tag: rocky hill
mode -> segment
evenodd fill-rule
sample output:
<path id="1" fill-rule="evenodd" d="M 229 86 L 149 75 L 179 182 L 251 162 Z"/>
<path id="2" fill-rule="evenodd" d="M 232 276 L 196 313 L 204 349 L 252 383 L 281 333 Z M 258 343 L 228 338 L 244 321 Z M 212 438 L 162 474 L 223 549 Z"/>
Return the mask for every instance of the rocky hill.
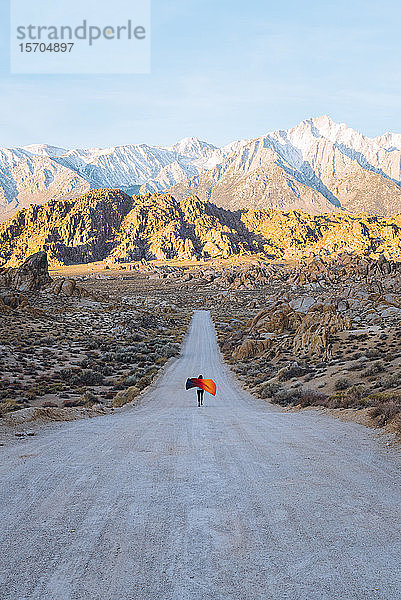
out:
<path id="1" fill-rule="evenodd" d="M 216 206 L 210 202 L 191 196 L 179 202 L 168 194 L 147 194 L 139 196 L 130 196 L 119 190 L 93 190 L 73 200 L 52 201 L 43 205 L 34 205 L 20 211 L 9 221 L 0 225 L 0 266 L 18 266 L 29 256 L 39 251 L 47 251 L 51 264 L 77 264 L 105 260 L 111 263 L 161 259 L 197 260 L 207 258 L 215 259 L 257 255 L 265 259 L 298 259 L 317 256 L 335 256 L 345 252 L 358 256 L 377 257 L 382 254 L 395 260 L 401 256 L 401 214 L 390 217 L 346 215 L 339 212 L 315 216 L 300 211 L 282 212 L 274 210 L 253 210 L 231 211 Z"/>
<path id="2" fill-rule="evenodd" d="M 74 200 L 52 201 L 42 206 L 34 205 L 22 210 L 13 218 L 0 226 L 0 254 L 2 263 L 11 266 L 19 264 L 28 256 L 40 250 L 46 250 L 52 264 L 66 264 L 85 263 L 107 259 L 118 262 L 135 260 L 172 259 L 195 259 L 205 257 L 227 257 L 247 252 L 254 253 L 263 251 L 263 240 L 248 230 L 242 222 L 240 216 L 193 197 L 179 203 L 169 195 L 157 194 L 131 197 L 119 190 L 93 190 Z"/>

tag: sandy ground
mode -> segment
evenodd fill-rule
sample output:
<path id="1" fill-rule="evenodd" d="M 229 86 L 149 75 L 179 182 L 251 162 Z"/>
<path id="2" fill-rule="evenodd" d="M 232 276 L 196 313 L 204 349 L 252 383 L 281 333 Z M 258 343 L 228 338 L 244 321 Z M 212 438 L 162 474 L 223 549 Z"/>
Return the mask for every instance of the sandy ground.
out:
<path id="1" fill-rule="evenodd" d="M 287 412 L 252 397 L 239 389 L 220 359 L 209 314 L 201 310 L 195 314 L 182 354 L 136 406 L 113 415 L 51 426 L 34 437 L 21 439 L 0 448 L 1 463 L 0 474 L 0 596 L 2 600 L 329 600 L 395 600 L 401 598 L 401 583 L 399 578 L 401 503 L 401 456 L 399 450 L 389 447 L 375 432 L 355 423 L 344 423 L 317 412 Z M 184 391 L 185 378 L 202 373 L 218 382 L 218 396 L 208 396 L 204 407 L 196 407 L 195 390 Z"/>

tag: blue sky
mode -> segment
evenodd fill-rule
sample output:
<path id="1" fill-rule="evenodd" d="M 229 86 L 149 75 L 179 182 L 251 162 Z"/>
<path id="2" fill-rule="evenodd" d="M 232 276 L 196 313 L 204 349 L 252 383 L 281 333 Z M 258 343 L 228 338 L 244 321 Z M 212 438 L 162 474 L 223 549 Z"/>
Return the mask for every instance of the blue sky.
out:
<path id="1" fill-rule="evenodd" d="M 220 146 L 235 139 L 255 137 L 274 129 L 291 127 L 307 117 L 328 113 L 334 120 L 344 122 L 368 135 L 374 136 L 389 130 L 401 132 L 401 5 L 395 0 L 373 1 L 339 0 L 335 2 L 258 0 L 152 0 L 152 69 L 150 75 L 98 76 L 51 75 L 43 76 L 10 75 L 8 47 L 8 10 L 3 0 L 0 9 L 0 22 L 3 29 L 0 44 L 0 146 L 17 146 L 32 143 L 47 143 L 67 147 L 109 146 L 129 143 L 170 144 L 181 138 L 194 135 Z"/>

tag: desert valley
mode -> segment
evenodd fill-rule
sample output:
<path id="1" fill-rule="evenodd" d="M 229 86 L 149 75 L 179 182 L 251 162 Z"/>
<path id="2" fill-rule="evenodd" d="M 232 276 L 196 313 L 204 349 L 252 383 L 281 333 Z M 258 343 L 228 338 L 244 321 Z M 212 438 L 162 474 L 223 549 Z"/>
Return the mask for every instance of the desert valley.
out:
<path id="1" fill-rule="evenodd" d="M 256 396 L 288 408 L 321 407 L 336 414 L 397 433 L 401 430 L 401 350 L 399 339 L 401 264 L 401 142 L 398 134 L 387 134 L 371 140 L 326 116 L 307 120 L 291 130 L 274 132 L 256 140 L 236 142 L 220 149 L 192 137 L 169 148 L 131 147 L 85 151 L 68 151 L 48 145 L 3 151 L 3 221 L 0 225 L 1 411 L 6 424 L 35 420 L 68 419 L 112 410 L 132 401 L 155 380 L 166 361 L 178 354 L 193 311 L 202 307 L 211 311 L 222 353 L 244 386 Z"/>
<path id="2" fill-rule="evenodd" d="M 4 501 L 0 509 L 5 543 L 0 554 L 0 593 L 2 600 L 44 600 L 201 599 L 394 600 L 399 597 L 399 469 L 401 425 L 401 135 L 390 133 L 371 139 L 325 116 L 307 120 L 293 128 L 219 148 L 191 137 L 167 148 L 138 145 L 81 150 L 42 145 L 0 150 L 0 446 Z M 218 388 L 201 401 L 187 381 L 212 381 Z"/>

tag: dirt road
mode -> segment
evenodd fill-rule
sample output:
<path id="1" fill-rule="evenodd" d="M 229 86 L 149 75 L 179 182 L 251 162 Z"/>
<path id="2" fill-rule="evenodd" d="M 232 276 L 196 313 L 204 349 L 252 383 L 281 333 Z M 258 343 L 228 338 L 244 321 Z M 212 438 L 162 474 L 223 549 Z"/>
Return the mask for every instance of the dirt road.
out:
<path id="1" fill-rule="evenodd" d="M 239 390 L 220 358 L 209 313 L 196 312 L 182 355 L 143 398 L 140 405 L 109 416 L 58 425 L 0 449 L 0 599 L 7 600 L 391 600 L 400 599 L 401 460 L 399 451 L 388 447 L 376 432 L 353 423 L 344 423 L 316 412 L 286 413 Z M 217 397 L 206 396 L 205 407 L 197 408 L 195 390 L 184 391 L 185 378 L 203 373 L 218 383 Z"/>

